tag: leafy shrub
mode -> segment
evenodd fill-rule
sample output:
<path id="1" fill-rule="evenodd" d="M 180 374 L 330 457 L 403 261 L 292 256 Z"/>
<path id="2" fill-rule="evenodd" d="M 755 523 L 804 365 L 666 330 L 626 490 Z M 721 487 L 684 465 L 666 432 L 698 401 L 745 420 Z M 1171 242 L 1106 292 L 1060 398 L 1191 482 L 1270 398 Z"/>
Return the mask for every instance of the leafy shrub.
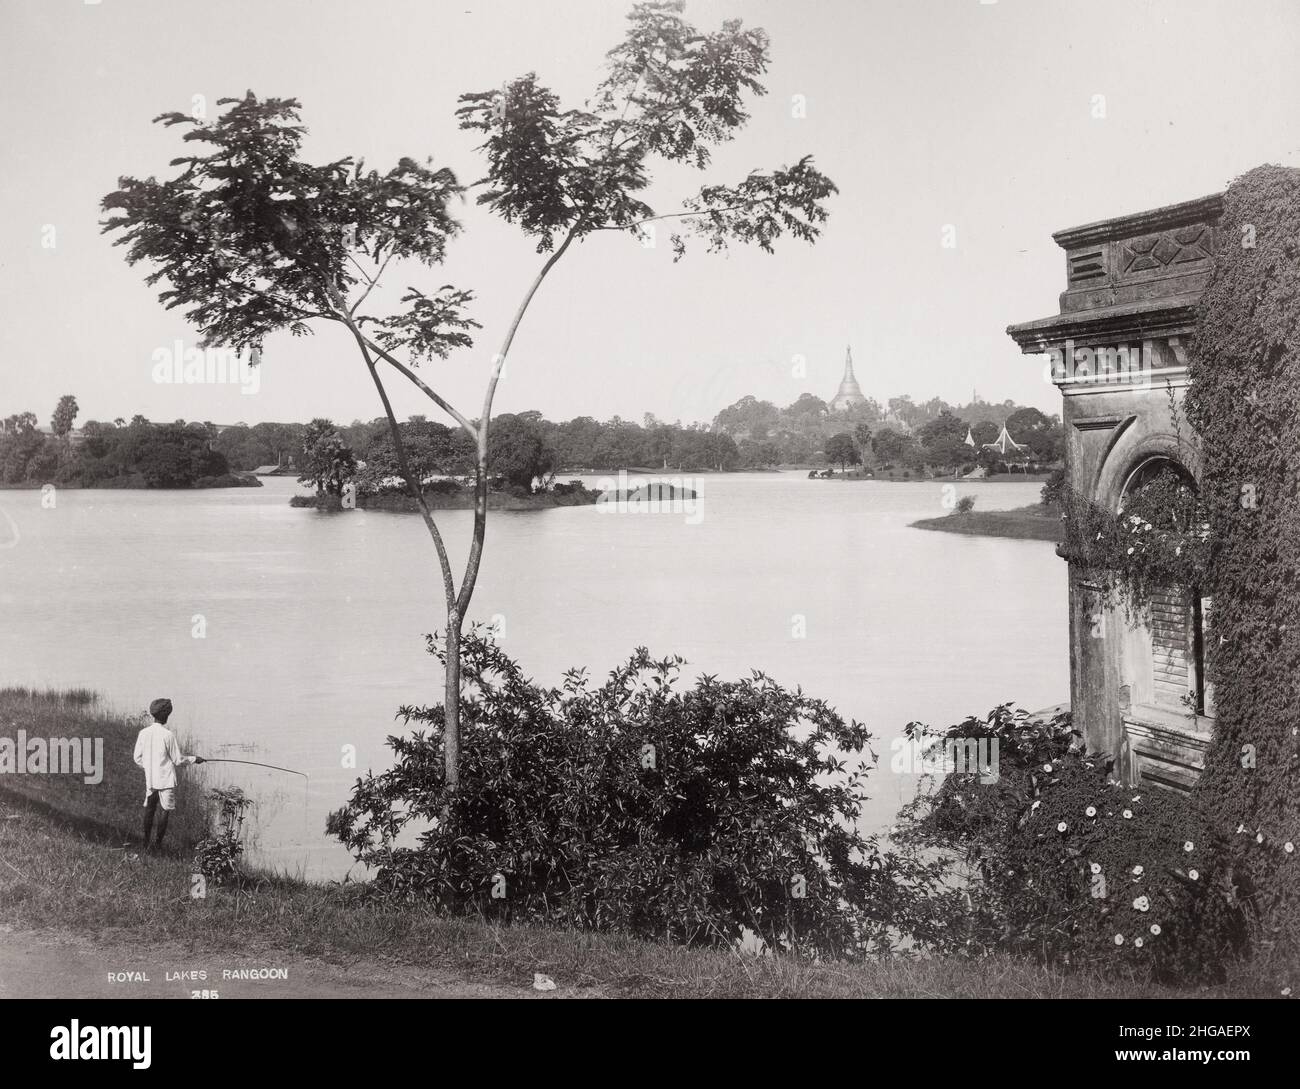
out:
<path id="1" fill-rule="evenodd" d="M 290 498 L 289 505 L 295 508 L 312 508 L 323 511 L 334 512 L 341 512 L 344 508 L 341 496 L 325 493 L 310 495 L 295 495 Z"/>
<path id="2" fill-rule="evenodd" d="M 476 629 L 464 637 L 460 790 L 444 790 L 441 707 L 400 709 L 401 719 L 429 727 L 388 741 L 398 760 L 391 770 L 357 780 L 350 802 L 329 818 L 328 829 L 376 872 L 373 888 L 384 896 L 428 898 L 445 911 L 633 934 L 687 944 L 726 945 L 753 934 L 770 948 L 847 958 L 885 947 L 891 939 L 888 917 L 908 919 L 914 902 L 906 891 L 925 879 L 923 863 L 885 858 L 857 830 L 870 751 L 865 727 L 844 721 L 823 702 L 787 690 L 760 673 L 732 683 L 706 676 L 684 691 L 677 687 L 681 658 L 652 659 L 642 648 L 594 689 L 580 670 L 569 671 L 560 689 L 539 687 Z M 413 846 L 398 844 L 399 835 L 422 826 Z M 430 638 L 430 651 L 442 657 L 442 645 Z"/>
<path id="3" fill-rule="evenodd" d="M 963 496 L 958 501 L 953 512 L 958 515 L 964 515 L 968 514 L 974 509 L 976 501 L 975 497 L 971 496 Z"/>
<path id="4" fill-rule="evenodd" d="M 239 788 L 214 788 L 208 791 L 208 799 L 217 809 L 216 827 L 200 840 L 195 848 L 195 865 L 208 881 L 218 884 L 239 880 L 240 876 L 239 861 L 244 849 L 241 837 L 245 811 L 252 803 Z"/>
<path id="5" fill-rule="evenodd" d="M 945 744 L 949 739 L 984 738 L 995 756 L 996 781 L 984 783 L 976 771 L 955 770 L 905 808 L 895 839 L 907 849 L 937 851 L 950 861 L 969 898 L 968 910 L 950 921 L 950 931 L 936 947 L 951 952 L 1001 952 L 1031 956 L 1046 963 L 1139 969 L 1165 981 L 1220 977 L 1229 958 L 1244 951 L 1246 920 L 1233 888 L 1233 875 L 1209 815 L 1189 796 L 1155 788 L 1125 789 L 1112 777 L 1109 759 L 1085 754 L 1081 736 L 1071 727 L 1068 714 L 1041 721 L 1003 704 L 983 719 L 973 717 L 945 731 L 933 731 L 915 722 L 908 727 L 909 739 Z"/>
<path id="6" fill-rule="evenodd" d="M 1176 587 L 1197 592 L 1206 585 L 1212 548 L 1206 511 L 1193 482 L 1171 467 L 1163 468 L 1126 495 L 1122 510 L 1115 513 L 1073 492 L 1063 492 L 1064 550 L 1077 569 L 1096 582 L 1107 600 L 1123 604 L 1130 617 L 1146 610 L 1154 591 Z"/>
<path id="7" fill-rule="evenodd" d="M 1052 471 L 1040 490 L 1040 503 L 1047 507 L 1059 507 L 1063 503 L 1068 486 L 1064 466 Z"/>
<path id="8" fill-rule="evenodd" d="M 584 482 L 577 480 L 573 480 L 566 483 L 558 482 L 552 486 L 551 491 L 556 497 L 585 496 L 596 494 L 593 490 L 588 489 Z"/>

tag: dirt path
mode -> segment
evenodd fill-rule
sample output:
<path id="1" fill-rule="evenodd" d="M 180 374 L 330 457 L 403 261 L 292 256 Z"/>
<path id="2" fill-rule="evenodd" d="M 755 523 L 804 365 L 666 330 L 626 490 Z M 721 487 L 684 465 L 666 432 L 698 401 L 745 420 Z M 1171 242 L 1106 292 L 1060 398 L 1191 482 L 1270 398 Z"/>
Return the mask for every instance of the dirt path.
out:
<path id="1" fill-rule="evenodd" d="M 193 990 L 216 990 L 221 998 L 275 998 L 298 997 L 335 998 L 498 998 L 567 997 L 564 988 L 546 994 L 529 988 L 465 982 L 432 971 L 394 964 L 336 965 L 294 954 L 261 954 L 247 958 L 227 953 L 196 954 L 172 943 L 142 951 L 139 946 L 124 944 L 97 944 L 62 933 L 21 931 L 0 924 L 0 998 L 191 998 Z M 245 968 L 283 970 L 287 978 L 241 980 L 222 978 L 223 971 Z M 187 971 L 207 971 L 207 980 L 181 977 Z M 125 978 L 110 980 L 110 972 Z"/>

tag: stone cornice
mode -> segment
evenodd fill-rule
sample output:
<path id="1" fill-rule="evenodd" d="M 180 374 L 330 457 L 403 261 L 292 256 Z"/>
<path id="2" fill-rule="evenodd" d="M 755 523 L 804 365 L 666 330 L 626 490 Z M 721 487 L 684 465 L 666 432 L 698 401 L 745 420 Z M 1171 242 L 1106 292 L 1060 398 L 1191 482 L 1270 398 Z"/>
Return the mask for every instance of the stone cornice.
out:
<path id="1" fill-rule="evenodd" d="M 1046 352 L 1071 340 L 1081 345 L 1113 345 L 1139 341 L 1155 337 L 1184 336 L 1190 333 L 1195 323 L 1197 295 L 1170 296 L 1157 302 L 1128 304 L 1056 315 L 1007 327 L 1006 331 L 1025 354 Z"/>
<path id="2" fill-rule="evenodd" d="M 1064 250 L 1106 241 L 1133 237 L 1194 223 L 1214 223 L 1221 217 L 1223 206 L 1223 194 L 1214 194 L 1200 198 L 1066 229 L 1053 234 L 1054 241 Z"/>

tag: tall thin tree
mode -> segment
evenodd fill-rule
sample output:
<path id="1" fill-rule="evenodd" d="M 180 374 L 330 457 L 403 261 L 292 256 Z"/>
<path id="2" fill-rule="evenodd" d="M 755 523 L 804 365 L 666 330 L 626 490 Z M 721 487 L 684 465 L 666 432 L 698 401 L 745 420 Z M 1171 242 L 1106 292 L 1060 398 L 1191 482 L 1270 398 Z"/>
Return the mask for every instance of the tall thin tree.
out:
<path id="1" fill-rule="evenodd" d="M 379 317 L 363 309 L 385 276 L 404 261 L 435 267 L 461 228 L 448 207 L 467 191 L 449 169 L 405 157 L 383 175 L 348 157 L 316 167 L 301 159 L 300 103 L 296 99 L 222 98 L 227 110 L 210 125 L 176 112 L 154 120 L 189 127 L 182 139 L 210 146 L 210 153 L 173 159 L 180 172 L 169 180 L 123 178 L 103 202 L 105 232 L 118 232 L 129 263 L 151 262 L 147 283 L 168 282 L 159 299 L 169 308 L 182 307 L 208 344 L 257 351 L 274 332 L 309 333 L 313 322 L 337 323 L 351 338 L 383 404 L 398 464 L 436 550 L 447 613 L 443 726 L 447 789 L 458 786 L 461 634 L 482 561 L 487 525 L 489 434 L 495 392 L 524 317 L 550 271 L 582 238 L 604 230 L 644 235 L 656 221 L 676 221 L 671 240 L 675 261 L 685 253 L 687 236 L 701 237 L 714 252 L 735 241 L 767 250 L 784 234 L 812 243 L 827 217 L 825 202 L 837 189 L 807 158 L 770 172 L 753 172 L 736 184 L 706 184 L 674 211 L 658 214 L 643 198 L 655 161 L 707 169 L 714 148 L 730 140 L 749 120 L 745 100 L 765 93 L 759 79 L 769 66 L 768 36 L 733 19 L 704 34 L 685 21 L 681 0 L 635 4 L 624 40 L 608 53 L 606 75 L 584 108 L 561 110 L 558 98 L 530 72 L 494 90 L 461 95 L 460 127 L 482 133 L 487 174 L 475 185 L 478 203 L 523 231 L 545 257 L 503 333 L 476 416 L 455 407 L 418 372 L 419 364 L 472 346 L 471 292 L 446 284 L 431 292 L 408 286 L 399 312 Z M 475 451 L 473 529 L 466 563 L 458 585 L 443 537 L 410 465 L 384 376 L 388 372 L 412 384 L 469 435 Z"/>

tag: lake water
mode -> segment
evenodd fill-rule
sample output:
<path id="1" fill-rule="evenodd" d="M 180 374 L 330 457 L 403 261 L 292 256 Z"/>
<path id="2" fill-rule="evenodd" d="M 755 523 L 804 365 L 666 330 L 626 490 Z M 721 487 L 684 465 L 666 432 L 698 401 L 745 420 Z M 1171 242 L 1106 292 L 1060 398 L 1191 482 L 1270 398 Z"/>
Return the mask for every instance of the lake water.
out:
<path id="1" fill-rule="evenodd" d="M 0 684 L 92 687 L 121 710 L 140 711 L 156 696 L 168 695 L 177 707 L 170 725 L 193 736 L 202 754 L 255 759 L 307 771 L 311 782 L 249 767 L 208 768 L 208 781 L 235 782 L 257 798 L 258 860 L 315 876 L 342 876 L 350 857 L 323 833 L 325 814 L 343 803 L 358 772 L 341 767 L 342 746 L 355 745 L 359 769 L 385 767 L 397 706 L 439 702 L 442 676 L 422 637 L 445 623 L 436 557 L 418 516 L 375 512 L 328 515 L 288 507 L 296 483 L 271 477 L 264 488 L 190 492 L 60 490 L 53 509 L 42 509 L 40 492 L 0 491 L 0 537 L 18 544 L 0 550 Z M 689 670 L 735 679 L 757 667 L 789 687 L 797 685 L 871 727 L 880 761 L 865 822 L 880 828 L 909 795 L 914 780 L 890 772 L 890 742 L 911 719 L 945 726 L 1009 700 L 1033 710 L 1068 699 L 1066 571 L 1049 543 L 941 534 L 909 528 L 910 521 L 944 513 L 942 483 L 808 481 L 802 472 L 699 477 L 704 516 L 604 514 L 591 507 L 494 514 L 470 619 L 501 617 L 503 646 L 539 681 L 557 684 L 564 669 L 581 664 L 598 678 L 639 646 L 688 658 Z M 984 511 L 1035 502 L 1040 484 L 961 484 Z M 458 571 L 466 553 L 471 515 L 457 510 L 438 516 Z"/>

